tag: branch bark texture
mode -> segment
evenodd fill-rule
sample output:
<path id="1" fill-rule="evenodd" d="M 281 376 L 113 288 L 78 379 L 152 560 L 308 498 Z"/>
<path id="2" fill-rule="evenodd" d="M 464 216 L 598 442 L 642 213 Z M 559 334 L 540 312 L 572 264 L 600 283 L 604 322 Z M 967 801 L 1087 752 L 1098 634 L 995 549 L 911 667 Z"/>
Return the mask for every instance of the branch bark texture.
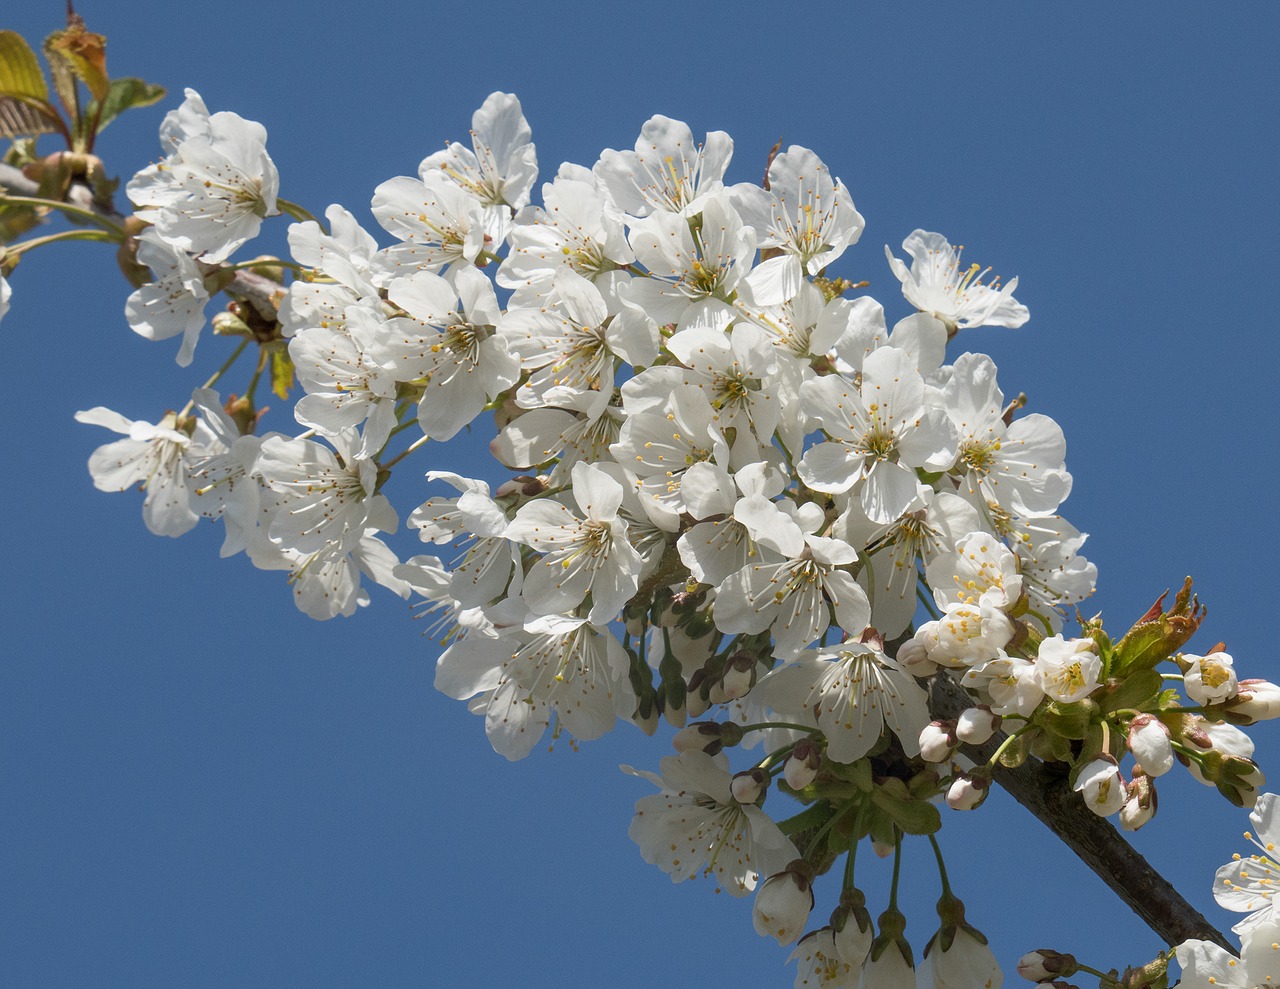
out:
<path id="1" fill-rule="evenodd" d="M 994 779 L 1059 838 L 1127 904 L 1145 923 L 1171 946 L 1193 937 L 1213 942 L 1236 954 L 1238 949 L 1137 852 L 1107 819 L 1091 813 L 1068 784 L 1065 767 L 1030 758 L 1022 765 L 1012 769 L 996 763 Z M 930 707 L 935 717 L 953 719 L 973 703 L 967 692 L 946 673 L 941 671 L 929 680 Z M 981 765 L 990 759 L 1006 735 L 999 733 L 983 745 L 961 745 L 961 752 Z"/>

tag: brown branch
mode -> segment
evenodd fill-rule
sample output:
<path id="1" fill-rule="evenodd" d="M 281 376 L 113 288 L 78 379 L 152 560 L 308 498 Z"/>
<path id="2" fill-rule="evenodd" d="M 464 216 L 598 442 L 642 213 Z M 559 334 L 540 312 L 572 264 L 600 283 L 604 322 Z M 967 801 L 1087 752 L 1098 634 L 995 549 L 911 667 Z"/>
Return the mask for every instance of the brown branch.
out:
<path id="1" fill-rule="evenodd" d="M 1015 769 L 996 764 L 994 779 L 1055 834 L 1155 932 L 1172 946 L 1191 938 L 1212 941 L 1235 954 L 1238 950 L 1132 847 L 1107 819 L 1091 813 L 1068 784 L 1065 766 L 1031 758 Z M 953 719 L 974 703 L 964 689 L 943 670 L 929 680 L 930 708 L 935 717 Z M 983 745 L 962 745 L 963 753 L 980 765 L 989 761 L 1006 735 L 999 733 Z"/>

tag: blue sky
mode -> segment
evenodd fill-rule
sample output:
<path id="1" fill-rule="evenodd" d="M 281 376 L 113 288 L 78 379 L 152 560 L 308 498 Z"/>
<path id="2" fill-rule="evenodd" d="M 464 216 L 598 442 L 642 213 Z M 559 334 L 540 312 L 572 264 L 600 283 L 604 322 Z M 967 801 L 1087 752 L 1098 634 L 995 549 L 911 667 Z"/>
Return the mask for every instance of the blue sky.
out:
<path id="1" fill-rule="evenodd" d="M 339 201 L 366 219 L 372 189 L 467 130 L 471 113 L 493 89 L 521 96 L 546 178 L 562 160 L 591 165 L 603 147 L 630 148 L 644 119 L 656 111 L 734 136 L 733 181 L 756 180 L 775 140 L 812 146 L 847 185 L 868 226 L 841 264 L 899 317 L 907 312 L 881 256 L 917 226 L 942 232 L 1018 286 L 1033 318 L 1022 330 L 971 330 L 959 342 L 996 359 L 1003 387 L 1063 424 L 1075 487 L 1063 513 L 1085 532 L 1101 578 L 1090 605 L 1118 629 L 1191 573 L 1210 609 L 1199 647 L 1224 639 L 1245 675 L 1280 678 L 1275 657 L 1276 248 L 1280 71 L 1273 50 L 1280 14 L 1273 5 L 1159 5 L 926 4 L 770 5 L 482 5 L 173 3 L 81 1 L 89 26 L 108 35 L 111 69 L 169 86 L 169 101 L 114 123 L 99 150 L 123 178 L 157 156 L 156 126 L 184 88 L 267 126 L 284 196 L 315 211 Z M 36 251 L 13 276 L 13 309 L 3 323 L 15 415 L 7 445 L 22 470 L 5 489 L 5 653 L 0 679 L 0 984 L 67 986 L 594 986 L 791 985 L 784 951 L 751 931 L 749 900 L 733 901 L 702 881 L 673 887 L 625 836 L 634 801 L 650 788 L 617 772 L 620 761 L 653 768 L 667 749 L 627 726 L 574 752 L 564 741 L 513 766 L 490 750 L 478 720 L 431 688 L 436 651 L 400 600 L 382 593 L 357 617 L 317 625 L 295 611 L 280 576 L 216 557 L 220 536 L 210 525 L 172 541 L 145 532 L 137 497 L 94 492 L 84 462 L 106 433 L 72 421 L 74 411 L 101 404 L 149 421 L 182 401 L 222 358 L 207 337 L 189 373 L 173 365 L 174 344 L 148 345 L 123 322 L 125 288 L 108 250 Z M 1161 945 L 1016 804 L 997 796 L 972 815 L 947 814 L 940 837 L 957 890 L 1007 966 L 1032 947 L 1058 946 L 1101 968 L 1146 960 Z M 1231 924 L 1209 896 L 1213 870 L 1238 848 L 1247 817 L 1180 773 L 1160 787 L 1160 814 L 1136 843 L 1211 919 Z M 932 931 L 936 880 L 923 843 L 907 859 L 909 936 L 919 951 Z M 60 24 L 61 3 L 27 2 L 0 21 L 36 40 Z M 418 466 L 480 471 L 487 435 Z M 873 862 L 864 873 L 873 913 L 882 908 L 888 868 Z M 1255 730 L 1264 770 L 1280 757 L 1277 729 Z M 422 500 L 411 477 L 399 490 L 402 514 Z M 284 221 L 268 229 L 262 250 L 282 248 Z"/>

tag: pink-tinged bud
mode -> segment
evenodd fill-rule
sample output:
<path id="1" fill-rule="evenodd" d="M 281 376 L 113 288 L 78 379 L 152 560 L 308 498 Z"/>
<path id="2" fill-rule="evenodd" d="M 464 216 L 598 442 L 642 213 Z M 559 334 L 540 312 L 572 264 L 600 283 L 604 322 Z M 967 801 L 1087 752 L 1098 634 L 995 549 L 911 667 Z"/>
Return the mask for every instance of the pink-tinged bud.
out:
<path id="1" fill-rule="evenodd" d="M 1155 816 L 1157 808 L 1157 797 L 1153 782 L 1145 775 L 1138 772 L 1129 785 L 1127 798 L 1119 813 L 1119 821 L 1122 828 L 1129 831 L 1136 831 Z"/>
<path id="2" fill-rule="evenodd" d="M 992 713 L 991 709 L 985 705 L 979 705 L 968 709 L 961 713 L 956 723 L 955 730 L 956 737 L 962 742 L 973 744 L 982 744 L 989 740 L 1000 726 L 1002 721 L 1001 717 Z"/>
<path id="3" fill-rule="evenodd" d="M 1018 975 L 1032 982 L 1045 982 L 1059 976 L 1066 977 L 1075 974 L 1078 970 L 1078 964 L 1074 956 L 1049 949 L 1038 949 L 1024 955 L 1017 963 Z"/>
<path id="4" fill-rule="evenodd" d="M 871 840 L 871 847 L 874 853 L 881 859 L 885 859 L 894 854 L 896 848 L 893 844 L 884 842 L 873 838 Z"/>
<path id="5" fill-rule="evenodd" d="M 766 937 L 772 937 L 781 945 L 787 945 L 795 941 L 803 931 L 815 902 L 810 883 L 804 876 L 792 871 L 785 871 L 769 877 L 758 889 L 753 908 L 753 924 L 757 933 Z"/>
<path id="6" fill-rule="evenodd" d="M 632 722 L 644 732 L 648 736 L 653 736 L 655 733 L 660 720 L 660 715 L 656 704 L 651 704 L 647 714 L 642 714 L 639 710 L 631 717 Z"/>
<path id="7" fill-rule="evenodd" d="M 935 720 L 922 729 L 919 740 L 921 758 L 930 763 L 943 763 L 949 760 L 957 744 L 954 722 Z"/>
<path id="8" fill-rule="evenodd" d="M 930 676 L 937 672 L 939 666 L 928 658 L 928 650 L 924 642 L 916 638 L 903 643 L 898 649 L 896 658 L 906 671 L 913 676 L 922 678 Z"/>
<path id="9" fill-rule="evenodd" d="M 1118 812 L 1126 801 L 1128 793 L 1126 785 L 1114 759 L 1109 756 L 1102 756 L 1087 763 L 1080 771 L 1073 789 L 1081 794 L 1087 806 L 1093 813 L 1104 817 Z"/>
<path id="10" fill-rule="evenodd" d="M 1130 723 L 1128 737 L 1128 747 L 1138 765 L 1148 777 L 1158 777 L 1169 771 L 1174 763 L 1174 753 L 1167 727 L 1153 715 L 1143 713 L 1136 716 Z"/>
<path id="11" fill-rule="evenodd" d="M 688 709 L 687 704 L 683 704 L 676 706 L 668 702 L 663 705 L 662 714 L 666 721 L 673 727 L 677 729 L 683 728 L 687 724 Z"/>
<path id="12" fill-rule="evenodd" d="M 673 736 L 672 743 L 676 751 L 680 753 L 697 750 L 714 754 L 720 751 L 722 747 L 719 729 L 719 725 L 713 722 L 697 722 L 688 725 L 680 730 Z"/>
<path id="13" fill-rule="evenodd" d="M 1227 707 L 1233 715 L 1246 717 L 1249 724 L 1264 720 L 1280 717 L 1280 686 L 1264 679 L 1248 679 L 1239 682 L 1237 695 Z"/>
<path id="14" fill-rule="evenodd" d="M 816 744 L 809 738 L 804 738 L 797 742 L 783 767 L 783 776 L 788 786 L 794 790 L 800 790 L 810 785 L 816 778 L 821 762 L 821 753 Z"/>
<path id="15" fill-rule="evenodd" d="M 970 810 L 975 808 L 985 801 L 989 788 L 989 781 L 981 777 L 971 777 L 962 775 L 953 780 L 947 791 L 945 799 L 948 806 L 955 810 Z"/>
<path id="16" fill-rule="evenodd" d="M 688 718 L 699 718 L 708 711 L 711 705 L 707 698 L 702 697 L 701 693 L 691 689 L 686 696 L 686 714 Z"/>
<path id="17" fill-rule="evenodd" d="M 757 767 L 737 774 L 731 779 L 730 790 L 733 797 L 738 803 L 746 805 L 755 804 L 766 789 L 770 778 L 767 772 Z"/>
<path id="18" fill-rule="evenodd" d="M 722 681 L 723 696 L 728 700 L 736 700 L 746 695 L 755 684 L 758 664 L 754 654 L 743 652 L 734 656 L 727 664 Z"/>

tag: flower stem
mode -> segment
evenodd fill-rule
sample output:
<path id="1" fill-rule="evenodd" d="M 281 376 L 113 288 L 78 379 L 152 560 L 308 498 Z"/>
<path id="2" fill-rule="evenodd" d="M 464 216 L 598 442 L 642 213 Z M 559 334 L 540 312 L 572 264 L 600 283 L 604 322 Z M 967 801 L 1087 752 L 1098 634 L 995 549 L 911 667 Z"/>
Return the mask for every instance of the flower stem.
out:
<path id="1" fill-rule="evenodd" d="M 82 220 L 99 225 L 115 234 L 117 240 L 124 240 L 127 234 L 122 226 L 90 210 L 68 203 L 40 198 L 6 194 L 0 191 L 0 205 L 7 204 L 27 205 L 43 208 L 55 209 Z"/>
<path id="2" fill-rule="evenodd" d="M 944 897 L 952 897 L 952 893 L 943 857 L 939 845 L 934 834 L 928 834 L 928 838 L 934 853 L 938 868 Z"/>
<path id="3" fill-rule="evenodd" d="M 211 388 L 234 364 L 249 343 L 249 338 L 242 340 L 230 356 L 200 388 L 204 389 Z M 194 397 L 187 402 L 177 418 L 185 417 L 194 405 Z"/>
<path id="4" fill-rule="evenodd" d="M 902 831 L 895 826 L 894 831 L 894 861 L 891 884 L 890 899 L 887 910 L 897 911 L 897 899 L 899 884 L 901 860 L 901 851 Z"/>
<path id="5" fill-rule="evenodd" d="M 290 201 L 277 197 L 276 204 L 282 212 L 300 221 L 307 221 L 316 222 L 326 233 L 328 232 L 323 223 L 309 211 L 303 207 Z"/>
<path id="6" fill-rule="evenodd" d="M 388 462 L 380 464 L 379 467 L 384 470 L 389 469 L 404 459 L 417 449 L 430 440 L 430 438 L 424 435 L 415 441 L 399 454 Z"/>
<path id="7" fill-rule="evenodd" d="M 36 238 L 8 246 L 6 250 L 6 256 L 16 257 L 35 248 L 54 242 L 73 240 L 100 241 L 115 242 L 115 238 L 108 232 L 103 230 L 69 230 Z"/>

